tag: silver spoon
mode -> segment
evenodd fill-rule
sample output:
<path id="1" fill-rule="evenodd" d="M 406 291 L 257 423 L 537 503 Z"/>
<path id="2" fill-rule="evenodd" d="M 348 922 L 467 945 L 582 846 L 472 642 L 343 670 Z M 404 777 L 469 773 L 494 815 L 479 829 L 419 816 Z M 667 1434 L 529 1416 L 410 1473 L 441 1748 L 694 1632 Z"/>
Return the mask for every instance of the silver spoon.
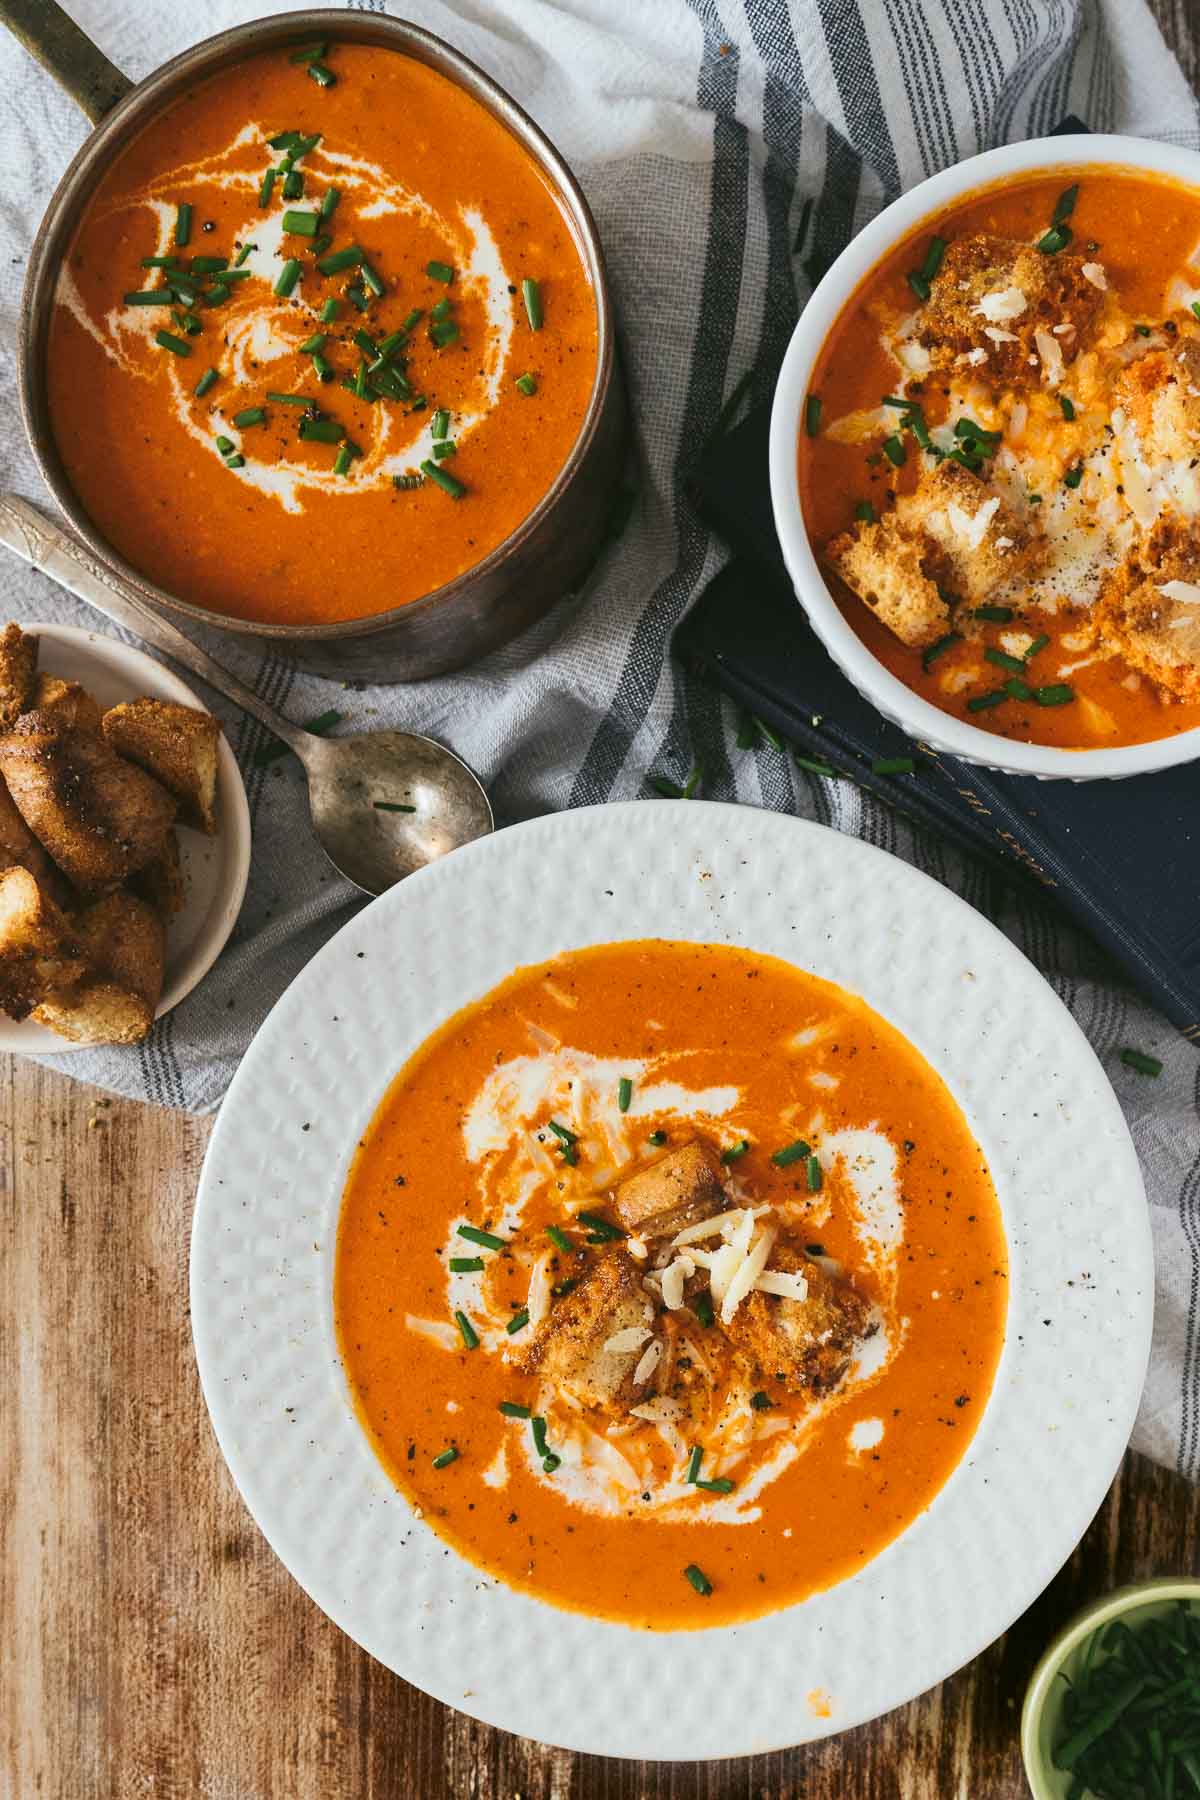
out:
<path id="1" fill-rule="evenodd" d="M 81 544 L 20 497 L 0 494 L 0 542 L 115 622 L 131 630 L 259 720 L 297 755 L 308 776 L 311 818 L 318 841 L 335 868 L 363 891 L 376 895 L 433 860 L 495 829 L 487 794 L 470 769 L 450 750 L 426 737 L 395 730 L 382 730 L 328 739 L 292 724 L 151 608 L 128 582 L 99 564 Z"/>

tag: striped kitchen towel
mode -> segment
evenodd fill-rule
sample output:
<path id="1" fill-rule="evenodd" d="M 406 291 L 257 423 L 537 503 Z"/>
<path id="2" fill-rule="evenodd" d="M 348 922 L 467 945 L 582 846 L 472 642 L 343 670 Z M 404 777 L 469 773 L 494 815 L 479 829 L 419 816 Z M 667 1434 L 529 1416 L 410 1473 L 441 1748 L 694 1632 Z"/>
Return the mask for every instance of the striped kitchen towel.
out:
<path id="1" fill-rule="evenodd" d="M 585 587 L 517 643 L 464 673 L 399 689 L 344 690 L 222 641 L 209 647 L 298 721 L 336 705 L 350 727 L 395 724 L 446 739 L 482 774 L 503 822 L 571 805 L 650 794 L 649 774 L 681 781 L 699 761 L 707 796 L 801 813 L 872 841 L 924 867 L 995 919 L 1048 975 L 1113 1073 L 1144 1161 L 1158 1241 L 1161 1285 L 1154 1365 L 1135 1442 L 1191 1474 L 1200 1470 L 1195 1365 L 1200 1343 L 1200 1133 L 1197 1052 L 1133 996 L 1093 949 L 1029 892 L 1003 891 L 988 873 L 918 833 L 868 793 L 803 772 L 768 742 L 739 753 L 730 706 L 666 655 L 672 632 L 726 555 L 686 501 L 688 467 L 734 395 L 767 399 L 795 318 L 820 274 L 854 232 L 891 197 L 939 168 L 996 143 L 1045 133 L 1068 111 L 1098 128 L 1200 144 L 1196 103 L 1141 0 L 675 0 L 414 0 L 403 14 L 452 41 L 523 102 L 569 158 L 591 200 L 607 250 L 634 418 L 633 514 Z M 216 1106 L 253 1032 L 285 984 L 361 901 L 326 865 L 308 836 L 302 776 L 290 761 L 260 767 L 261 729 L 214 700 L 246 774 L 256 838 L 250 889 L 238 930 L 217 967 L 139 1050 L 71 1054 L 59 1067 L 113 1090 L 199 1111 Z M 12 41 L 0 39 L 0 157 L 9 174 L 2 201 L 0 404 L 8 485 L 45 504 L 17 415 L 13 345 L 23 261 L 43 207 L 87 128 L 70 103 Z M 260 0 L 211 0 L 203 10 L 72 0 L 72 13 L 118 65 L 138 77 L 196 37 L 255 15 Z M 82 608 L 16 559 L 0 558 L 0 617 L 93 622 Z M 1119 1068 L 1113 1053 L 1129 1041 L 1155 1052 L 1166 1066 L 1157 1082 Z"/>

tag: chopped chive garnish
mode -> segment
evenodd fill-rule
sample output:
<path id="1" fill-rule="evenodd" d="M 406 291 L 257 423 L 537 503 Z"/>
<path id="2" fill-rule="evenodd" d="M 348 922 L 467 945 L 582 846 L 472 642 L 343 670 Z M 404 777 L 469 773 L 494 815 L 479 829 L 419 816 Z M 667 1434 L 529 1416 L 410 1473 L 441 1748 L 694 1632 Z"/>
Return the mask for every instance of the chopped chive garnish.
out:
<path id="1" fill-rule="evenodd" d="M 743 1157 L 750 1150 L 750 1143 L 748 1139 L 742 1138 L 722 1152 L 720 1160 L 727 1165 Z"/>
<path id="2" fill-rule="evenodd" d="M 1059 706 L 1075 700 L 1075 691 L 1066 683 L 1041 685 L 1034 690 L 1034 698 L 1039 706 Z"/>
<path id="3" fill-rule="evenodd" d="M 1200 320 L 1200 300 L 1193 300 L 1191 303 L 1191 309 L 1196 317 Z"/>
<path id="4" fill-rule="evenodd" d="M 360 313 L 366 312 L 371 304 L 370 299 L 361 283 L 354 283 L 345 289 L 346 296 Z"/>
<path id="5" fill-rule="evenodd" d="M 416 473 L 411 472 L 392 476 L 393 486 L 402 491 L 411 491 L 424 485 L 424 477 Z"/>
<path id="6" fill-rule="evenodd" d="M 444 297 L 431 307 L 430 312 L 431 319 L 440 320 L 450 317 L 453 309 L 452 303 L 448 297 Z"/>
<path id="7" fill-rule="evenodd" d="M 1027 701 L 1033 698 L 1033 689 L 1021 677 L 1012 676 L 1004 684 L 1005 691 L 1011 698 L 1021 701 Z"/>
<path id="8" fill-rule="evenodd" d="M 185 248 L 190 241 L 193 216 L 193 208 L 190 202 L 179 203 L 174 234 L 174 242 L 178 248 Z"/>
<path id="9" fill-rule="evenodd" d="M 452 440 L 445 439 L 437 442 L 432 446 L 434 458 L 440 461 L 456 454 L 457 446 Z"/>
<path id="10" fill-rule="evenodd" d="M 526 1327 L 529 1322 L 529 1315 L 527 1309 L 520 1309 L 508 1322 L 506 1326 L 507 1334 L 514 1335 Z"/>
<path id="11" fill-rule="evenodd" d="M 1039 493 L 1027 493 L 1026 500 L 1029 505 L 1033 505 L 1040 504 L 1043 496 Z"/>
<path id="12" fill-rule="evenodd" d="M 227 455 L 233 452 L 236 447 L 234 441 L 224 434 L 218 434 L 215 439 L 215 446 L 222 455 Z"/>
<path id="13" fill-rule="evenodd" d="M 266 397 L 269 402 L 304 408 L 310 405 L 310 400 L 306 395 L 268 391 Z"/>
<path id="14" fill-rule="evenodd" d="M 275 296 L 286 298 L 290 296 L 297 285 L 301 272 L 301 266 L 298 260 L 289 257 L 284 263 L 273 289 Z"/>
<path id="15" fill-rule="evenodd" d="M 528 397 L 534 397 L 538 391 L 536 377 L 531 373 L 527 372 L 516 378 L 515 386 L 522 394 Z"/>
<path id="16" fill-rule="evenodd" d="M 410 333 L 423 316 L 423 308 L 413 308 L 401 323 L 400 330 L 402 334 L 406 335 Z"/>
<path id="17" fill-rule="evenodd" d="M 715 1317 L 711 1297 L 708 1291 L 702 1289 L 691 1303 L 693 1312 L 702 1328 L 711 1329 L 715 1322 Z"/>
<path id="18" fill-rule="evenodd" d="M 1082 481 L 1083 473 L 1082 463 L 1076 465 L 1064 475 L 1064 485 L 1071 489 L 1077 489 Z"/>
<path id="19" fill-rule="evenodd" d="M 156 268 L 167 269 L 178 268 L 180 259 L 173 255 L 153 255 L 140 258 L 140 266 L 144 268 Z"/>
<path id="20" fill-rule="evenodd" d="M 564 1253 L 570 1253 L 573 1248 L 571 1241 L 563 1230 L 558 1226 L 552 1224 L 546 1228 L 546 1234 L 557 1248 Z"/>
<path id="21" fill-rule="evenodd" d="M 448 1267 L 452 1273 L 470 1273 L 482 1271 L 485 1266 L 484 1260 L 478 1256 L 473 1258 L 449 1258 Z"/>
<path id="22" fill-rule="evenodd" d="M 995 665 L 1016 672 L 1021 672 L 1025 667 L 1024 659 L 995 648 L 988 646 L 984 651 L 984 658 Z"/>
<path id="23" fill-rule="evenodd" d="M 289 169 L 283 178 L 282 197 L 286 200 L 296 199 L 302 197 L 304 190 L 304 180 L 301 172 L 294 169 Z"/>
<path id="24" fill-rule="evenodd" d="M 197 335 L 202 329 L 201 321 L 195 314 L 175 309 L 172 313 L 172 322 L 188 336 Z"/>
<path id="25" fill-rule="evenodd" d="M 982 427 L 974 420 L 968 417 L 962 417 L 955 422 L 954 433 L 956 437 L 985 445 L 999 443 L 1003 434 L 999 431 L 991 431 Z"/>
<path id="26" fill-rule="evenodd" d="M 287 210 L 283 213 L 282 226 L 285 233 L 313 237 L 317 234 L 320 216 L 314 212 Z"/>
<path id="27" fill-rule="evenodd" d="M 685 1481 L 689 1483 L 695 1483 L 702 1462 L 703 1452 L 701 1446 L 695 1446 L 692 1450 L 688 1462 L 685 1475 Z"/>
<path id="28" fill-rule="evenodd" d="M 917 271 L 910 271 L 906 277 L 908 284 L 918 299 L 924 302 L 929 300 L 931 291 L 929 282 Z"/>
<path id="29" fill-rule="evenodd" d="M 1151 329 L 1149 325 L 1142 323 L 1134 324 L 1134 330 L 1135 334 L 1144 338 L 1151 334 Z"/>
<path id="30" fill-rule="evenodd" d="M 1037 242 L 1035 247 L 1044 254 L 1056 254 L 1065 248 L 1072 238 L 1071 228 L 1061 222 L 1053 225 Z"/>
<path id="31" fill-rule="evenodd" d="M 322 200 L 319 211 L 321 220 L 328 220 L 336 209 L 341 197 L 341 191 L 335 184 L 327 190 Z"/>
<path id="32" fill-rule="evenodd" d="M 461 499 L 467 492 L 466 486 L 447 471 L 441 468 L 436 461 L 427 458 L 420 466 L 423 473 L 454 499 Z"/>
<path id="33" fill-rule="evenodd" d="M 812 1153 L 809 1145 L 804 1139 L 799 1139 L 773 1153 L 770 1159 L 773 1164 L 778 1167 L 786 1167 L 796 1162 L 807 1158 Z"/>
<path id="34" fill-rule="evenodd" d="M 931 237 L 924 261 L 919 273 L 927 283 L 931 283 L 939 272 L 948 241 L 936 235 Z"/>
<path id="35" fill-rule="evenodd" d="M 336 84 L 336 76 L 328 66 L 319 60 L 314 59 L 307 62 L 306 67 L 306 72 L 320 87 L 327 88 Z"/>
<path id="36" fill-rule="evenodd" d="M 464 1345 L 467 1350 L 472 1350 L 478 1346 L 479 1338 L 466 1314 L 460 1309 L 455 1312 L 454 1316 Z"/>
<path id="37" fill-rule="evenodd" d="M 367 259 L 363 259 L 360 264 L 360 270 L 361 278 L 365 284 L 376 297 L 382 297 L 386 291 L 384 283 Z"/>
<path id="38" fill-rule="evenodd" d="M 820 396 L 815 394 L 809 394 L 806 399 L 805 408 L 805 427 L 806 433 L 810 438 L 818 436 L 820 428 L 822 405 Z"/>
<path id="39" fill-rule="evenodd" d="M 506 1240 L 494 1234 L 467 1224 L 457 1226 L 457 1234 L 471 1242 L 491 1250 L 501 1250 L 507 1247 Z"/>
<path id="40" fill-rule="evenodd" d="M 305 419 L 300 420 L 299 435 L 301 439 L 331 444 L 340 443 L 345 435 L 345 429 L 336 420 L 323 418 L 319 419 Z"/>
<path id="41" fill-rule="evenodd" d="M 757 723 L 752 715 L 743 712 L 740 717 L 738 730 L 735 741 L 738 749 L 749 750 L 757 746 L 760 736 Z"/>
<path id="42" fill-rule="evenodd" d="M 1027 662 L 1050 643 L 1050 637 L 1045 634 L 1039 634 L 1032 641 L 1023 654 L 1024 661 Z"/>
<path id="43" fill-rule="evenodd" d="M 531 1415 L 530 1422 L 531 1434 L 535 1450 L 539 1457 L 544 1457 L 549 1454 L 549 1448 L 547 1440 L 547 1424 L 543 1415 Z"/>
<path id="44" fill-rule="evenodd" d="M 168 276 L 167 285 L 171 293 L 180 304 L 189 307 L 193 306 L 198 302 L 201 289 L 187 277 L 173 273 Z"/>
<path id="45" fill-rule="evenodd" d="M 1070 421 L 1075 418 L 1075 408 L 1071 399 L 1066 395 L 1060 393 L 1059 398 L 1060 409 L 1065 420 Z"/>
<path id="46" fill-rule="evenodd" d="M 586 1226 L 599 1241 L 615 1241 L 624 1237 L 624 1232 L 599 1214 L 584 1210 L 576 1215 L 578 1223 Z"/>
<path id="47" fill-rule="evenodd" d="M 962 641 L 962 634 L 951 631 L 922 652 L 922 668 L 927 671 L 937 659 L 955 644 Z"/>
<path id="48" fill-rule="evenodd" d="M 359 246 L 353 244 L 345 249 L 328 254 L 319 259 L 316 266 L 322 274 L 333 275 L 357 266 L 361 260 L 363 252 Z"/>
<path id="49" fill-rule="evenodd" d="M 751 1397 L 750 1403 L 753 1409 L 758 1411 L 771 1409 L 773 1403 L 768 1394 L 762 1390 L 758 1390 Z"/>
<path id="50" fill-rule="evenodd" d="M 223 256 L 196 256 L 191 259 L 190 268 L 192 273 L 198 275 L 206 275 L 220 272 L 228 269 L 228 258 Z"/>
<path id="51" fill-rule="evenodd" d="M 1162 1072 L 1163 1064 L 1159 1059 L 1131 1047 L 1121 1049 L 1120 1056 L 1121 1063 L 1138 1072 L 1155 1078 Z"/>
<path id="52" fill-rule="evenodd" d="M 560 1141 L 566 1144 L 572 1144 L 578 1141 L 578 1134 L 552 1118 L 548 1123 L 549 1129 Z"/>
<path id="53" fill-rule="evenodd" d="M 245 242 L 239 250 L 234 265 L 235 270 L 242 268 L 252 252 L 257 250 L 257 244 L 252 242 Z"/>
<path id="54" fill-rule="evenodd" d="M 232 421 L 235 427 L 242 429 L 263 423 L 267 416 L 265 410 L 260 407 L 251 407 L 234 415 Z"/>
<path id="55" fill-rule="evenodd" d="M 857 503 L 854 510 L 854 517 L 862 522 L 875 523 L 877 516 L 873 505 L 870 500 L 864 500 Z"/>
<path id="56" fill-rule="evenodd" d="M 1052 216 L 1052 225 L 1061 225 L 1070 217 L 1074 210 L 1079 191 L 1079 184 L 1073 184 L 1058 197 Z"/>
<path id="57" fill-rule="evenodd" d="M 539 282 L 526 277 L 521 284 L 522 295 L 529 325 L 532 330 L 537 331 L 543 327 L 543 310 Z"/>
<path id="58" fill-rule="evenodd" d="M 277 172 L 273 166 L 265 171 L 259 191 L 258 202 L 260 208 L 266 208 L 270 203 L 275 182 L 277 178 Z"/>
<path id="59" fill-rule="evenodd" d="M 874 760 L 871 765 L 871 772 L 876 775 L 892 775 L 913 773 L 916 767 L 914 759 L 908 756 L 898 756 L 889 758 L 882 758 Z"/>
<path id="60" fill-rule="evenodd" d="M 820 1191 L 822 1184 L 822 1168 L 819 1157 L 815 1154 L 810 1154 L 806 1161 L 806 1178 L 809 1191 L 815 1192 Z"/>
<path id="61" fill-rule="evenodd" d="M 529 1420 L 532 1415 L 530 1407 L 517 1403 L 503 1400 L 499 1405 L 499 1411 L 506 1417 L 523 1420 Z"/>
<path id="62" fill-rule="evenodd" d="M 785 748 L 784 742 L 774 730 L 761 718 L 756 716 L 754 722 L 757 729 L 770 745 L 779 752 L 783 752 Z"/>
<path id="63" fill-rule="evenodd" d="M 334 321 L 338 316 L 340 309 L 340 304 L 335 298 L 328 298 L 321 308 L 320 317 L 321 323 L 329 323 Z"/>
<path id="64" fill-rule="evenodd" d="M 703 1490 L 723 1494 L 732 1493 L 735 1485 L 733 1481 L 724 1477 L 717 1477 L 712 1479 L 697 1479 L 694 1485 Z"/>
<path id="65" fill-rule="evenodd" d="M 988 692 L 982 695 L 975 696 L 967 701 L 967 711 L 976 712 L 990 709 L 1001 703 L 1009 697 L 1003 689 Z"/>
<path id="66" fill-rule="evenodd" d="M 799 767 L 812 773 L 830 778 L 837 778 L 838 772 L 832 765 L 825 761 L 809 757 L 797 751 L 793 752 L 795 761 Z"/>
<path id="67" fill-rule="evenodd" d="M 883 452 L 894 466 L 899 467 L 903 465 L 906 459 L 906 452 L 902 439 L 896 434 L 892 434 L 885 439 L 882 446 Z"/>
<path id="68" fill-rule="evenodd" d="M 308 44 L 300 47 L 289 55 L 289 62 L 293 64 L 300 64 L 307 63 L 325 56 L 327 49 L 327 43 L 322 41 Z"/>
<path id="69" fill-rule="evenodd" d="M 159 289 L 130 291 L 123 295 L 123 304 L 130 306 L 170 306 L 173 302 L 172 292 L 167 286 Z"/>
<path id="70" fill-rule="evenodd" d="M 245 458 L 240 452 L 230 456 L 225 459 L 225 466 L 230 469 L 236 469 L 244 466 L 245 462 Z"/>
<path id="71" fill-rule="evenodd" d="M 688 1564 L 682 1573 L 699 1596 L 708 1597 L 713 1591 L 712 1582 L 696 1564 Z"/>
<path id="72" fill-rule="evenodd" d="M 435 412 L 431 421 L 431 435 L 436 441 L 448 438 L 450 422 L 450 412 L 444 408 Z"/>
<path id="73" fill-rule="evenodd" d="M 192 352 L 191 346 L 183 339 L 165 330 L 158 330 L 155 334 L 155 342 L 159 347 L 169 350 L 177 356 L 189 357 Z"/>
<path id="74" fill-rule="evenodd" d="M 390 359 L 405 341 L 405 332 L 398 330 L 387 335 L 380 343 L 378 347 L 378 355 L 380 359 Z"/>
<path id="75" fill-rule="evenodd" d="M 313 368 L 319 380 L 324 383 L 332 379 L 334 372 L 333 367 L 320 352 L 312 352 L 312 359 Z"/>
<path id="76" fill-rule="evenodd" d="M 219 378 L 218 369 L 210 366 L 202 375 L 196 385 L 194 392 L 195 398 L 201 398 L 210 391 Z"/>
<path id="77" fill-rule="evenodd" d="M 456 1447 L 451 1446 L 432 1459 L 432 1467 L 439 1470 L 448 1466 L 458 1459 L 460 1453 Z"/>
<path id="78" fill-rule="evenodd" d="M 668 1141 L 666 1132 L 662 1130 L 657 1130 L 650 1134 L 647 1141 L 652 1146 L 659 1147 L 663 1145 Z"/>
<path id="79" fill-rule="evenodd" d="M 974 608 L 974 616 L 994 623 L 1006 623 L 1011 621 L 1014 615 L 1013 609 L 1007 606 L 993 605 L 985 605 Z"/>
<path id="80" fill-rule="evenodd" d="M 400 814 L 415 814 L 418 810 L 415 805 L 382 801 L 373 801 L 373 809 L 381 811 Z"/>
<path id="81" fill-rule="evenodd" d="M 550 1474 L 554 1473 L 561 1465 L 561 1457 L 551 1451 L 542 1460 L 542 1468 L 545 1473 Z"/>
<path id="82" fill-rule="evenodd" d="M 460 329 L 457 323 L 452 318 L 433 322 L 430 327 L 430 336 L 431 340 L 437 348 L 444 348 L 456 340 L 460 334 Z"/>
<path id="83" fill-rule="evenodd" d="M 631 1078 L 621 1077 L 618 1083 L 618 1107 L 620 1112 L 624 1113 L 628 1111 L 631 1102 L 633 1090 L 633 1084 Z"/>
<path id="84" fill-rule="evenodd" d="M 340 711 L 331 708 L 304 722 L 303 729 L 315 735 L 325 735 L 344 717 Z M 267 766 L 287 754 L 288 747 L 280 742 L 276 741 L 260 748 L 255 754 L 253 759 L 255 766 Z"/>
<path id="85" fill-rule="evenodd" d="M 427 263 L 426 270 L 427 275 L 432 279 L 445 284 L 451 283 L 454 278 L 454 268 L 447 263 L 437 260 L 432 260 Z"/>

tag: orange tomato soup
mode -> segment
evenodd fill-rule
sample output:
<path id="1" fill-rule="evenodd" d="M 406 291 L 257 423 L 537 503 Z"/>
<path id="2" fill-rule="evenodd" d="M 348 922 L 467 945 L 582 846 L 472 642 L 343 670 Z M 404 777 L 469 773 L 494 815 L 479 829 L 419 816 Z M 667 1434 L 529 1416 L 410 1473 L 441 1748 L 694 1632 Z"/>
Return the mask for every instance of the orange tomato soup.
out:
<path id="1" fill-rule="evenodd" d="M 438 1535 L 490 1574 L 556 1605 L 649 1629 L 696 1628 L 767 1614 L 854 1574 L 929 1506 L 966 1451 L 985 1408 L 1003 1341 L 1008 1263 L 998 1203 L 983 1155 L 947 1088 L 914 1048 L 857 997 L 775 959 L 717 945 L 638 940 L 588 949 L 522 970 L 437 1030 L 393 1080 L 359 1146 L 345 1189 L 337 1244 L 333 1311 L 346 1377 L 362 1426 L 391 1477 Z M 788 1393 L 784 1372 L 731 1361 L 730 1286 L 713 1312 L 692 1276 L 684 1303 L 655 1317 L 678 1351 L 674 1378 L 694 1401 L 688 1418 L 677 1401 L 595 1412 L 526 1372 L 531 1334 L 552 1333 L 615 1257 L 637 1259 L 634 1287 L 668 1295 L 663 1251 L 617 1226 L 622 1181 L 697 1142 L 721 1172 L 724 1235 L 703 1240 L 736 1263 L 738 1240 L 768 1241 L 766 1289 L 783 1293 L 796 1278 L 768 1273 L 801 1262 L 872 1320 L 841 1379 L 804 1394 Z M 602 1309 L 596 1329 L 609 1350 L 652 1361 Z M 760 1312 L 793 1304 L 755 1292 Z M 697 1257 L 705 1224 L 684 1237 Z M 693 1404 L 709 1382 L 711 1410 Z"/>
<path id="2" fill-rule="evenodd" d="M 410 602 L 472 568 L 513 532 L 553 485 L 581 428 L 597 372 L 596 298 L 562 203 L 523 147 L 470 96 L 424 64 L 380 47 L 330 42 L 316 70 L 275 49 L 196 83 L 118 154 L 89 202 L 59 278 L 48 348 L 49 403 L 55 441 L 69 479 L 99 531 L 130 564 L 175 596 L 245 620 L 291 624 L 355 619 Z"/>
<path id="3" fill-rule="evenodd" d="M 815 365 L 797 465 L 805 521 L 843 614 L 878 660 L 924 700 L 1003 738 L 1079 749 L 1145 742 L 1200 728 L 1200 384 L 1200 193 L 1171 180 L 1126 169 L 1082 167 L 980 189 L 910 232 L 864 279 L 837 319 Z M 889 581 L 904 604 L 905 641 L 877 600 Z M 945 521 L 949 474 L 978 496 L 958 494 L 960 535 Z M 972 266 L 966 240 L 988 245 Z"/>

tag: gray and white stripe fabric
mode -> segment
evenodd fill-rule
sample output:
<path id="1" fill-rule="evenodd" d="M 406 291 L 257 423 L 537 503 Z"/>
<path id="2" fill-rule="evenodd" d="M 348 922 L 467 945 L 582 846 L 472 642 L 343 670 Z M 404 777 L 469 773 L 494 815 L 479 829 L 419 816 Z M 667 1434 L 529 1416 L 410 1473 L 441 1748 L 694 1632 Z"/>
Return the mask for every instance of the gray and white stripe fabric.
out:
<path id="1" fill-rule="evenodd" d="M 685 471 L 733 395 L 767 399 L 794 319 L 820 274 L 856 230 L 891 197 L 937 169 L 994 144 L 1046 133 L 1069 111 L 1093 127 L 1200 145 L 1196 103 L 1140 0 L 414 0 L 404 14 L 454 42 L 522 101 L 570 159 L 588 194 L 605 242 L 635 423 L 633 516 L 586 586 L 519 642 L 463 674 L 402 689 L 343 690 L 220 640 L 209 647 L 297 720 L 337 705 L 350 726 L 397 724 L 448 740 L 483 776 L 505 823 L 561 807 L 648 795 L 648 771 L 680 781 L 701 762 L 706 795 L 815 817 L 914 862 L 993 918 L 1045 972 L 1091 1039 L 1120 1092 L 1146 1170 L 1159 1255 L 1159 1303 L 1153 1366 L 1135 1443 L 1190 1475 L 1200 1472 L 1200 1088 L 1198 1053 L 1127 989 L 1100 954 L 1032 895 L 1013 892 L 852 787 L 805 774 L 772 746 L 738 752 L 729 705 L 668 658 L 669 636 L 725 556 L 685 501 Z M 254 765 L 263 732 L 216 701 L 247 778 L 256 841 L 251 884 L 238 930 L 216 969 L 139 1051 L 71 1055 L 55 1065 L 118 1092 L 200 1111 L 216 1106 L 252 1034 L 283 987 L 359 903 L 311 845 L 298 769 Z M 6 41 L 0 51 L 7 106 L 0 122 L 5 246 L 0 278 L 6 353 L 0 361 L 6 484 L 46 503 L 22 439 L 13 383 L 12 342 L 25 247 L 85 124 L 47 78 Z M 118 64 L 138 77 L 197 36 L 253 16 L 257 0 L 211 0 L 203 10 L 135 5 L 126 0 L 72 0 L 72 12 Z M 8 557 L 0 565 L 0 616 L 80 621 L 84 609 Z M 1126 1042 L 1154 1051 L 1166 1066 L 1157 1082 L 1121 1069 L 1115 1053 Z"/>

